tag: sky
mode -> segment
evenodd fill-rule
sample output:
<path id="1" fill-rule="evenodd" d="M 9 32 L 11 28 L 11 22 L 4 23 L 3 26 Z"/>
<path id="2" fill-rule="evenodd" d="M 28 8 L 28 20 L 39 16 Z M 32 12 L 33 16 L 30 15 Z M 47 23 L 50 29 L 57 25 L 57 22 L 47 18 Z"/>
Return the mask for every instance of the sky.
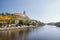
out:
<path id="1" fill-rule="evenodd" d="M 22 12 L 25 10 L 26 11 L 26 15 L 31 19 L 39 20 L 39 21 L 47 23 L 50 22 L 58 22 L 59 21 L 60 23 L 60 0 L 0 0 L 0 13 L 4 13 L 8 12 L 9 13 Z"/>

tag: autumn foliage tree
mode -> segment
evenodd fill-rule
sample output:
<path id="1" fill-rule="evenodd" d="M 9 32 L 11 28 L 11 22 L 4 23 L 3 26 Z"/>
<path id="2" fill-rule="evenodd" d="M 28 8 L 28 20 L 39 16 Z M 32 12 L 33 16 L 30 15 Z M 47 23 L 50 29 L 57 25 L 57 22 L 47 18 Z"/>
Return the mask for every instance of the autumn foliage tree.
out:
<path id="1" fill-rule="evenodd" d="M 14 19 L 16 19 L 14 17 L 16 16 L 8 15 L 4 15 L 0 14 L 0 22 L 10 22 Z"/>

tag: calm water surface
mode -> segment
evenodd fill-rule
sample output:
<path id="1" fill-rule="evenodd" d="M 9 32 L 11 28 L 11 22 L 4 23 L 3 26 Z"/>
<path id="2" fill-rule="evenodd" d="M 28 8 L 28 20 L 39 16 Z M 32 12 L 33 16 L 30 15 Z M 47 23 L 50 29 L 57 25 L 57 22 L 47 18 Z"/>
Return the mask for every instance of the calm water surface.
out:
<path id="1" fill-rule="evenodd" d="M 52 26 L 51 26 L 45 25 L 47 26 L 38 27 L 34 29 L 30 29 L 29 31 L 22 31 L 18 30 L 8 31 L 0 31 L 0 40 L 60 40 L 60 27 Z"/>

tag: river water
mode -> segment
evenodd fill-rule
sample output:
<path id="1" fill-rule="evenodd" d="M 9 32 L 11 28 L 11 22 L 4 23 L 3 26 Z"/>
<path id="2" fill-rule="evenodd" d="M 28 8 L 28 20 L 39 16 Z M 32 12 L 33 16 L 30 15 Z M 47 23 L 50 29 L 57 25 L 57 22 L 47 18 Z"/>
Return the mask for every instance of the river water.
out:
<path id="1" fill-rule="evenodd" d="M 9 30 L 11 31 L 0 31 L 0 40 L 60 40 L 60 27 L 52 26 L 47 25 L 39 27 L 32 29 L 31 29 L 27 31 L 14 30 L 13 31 Z"/>

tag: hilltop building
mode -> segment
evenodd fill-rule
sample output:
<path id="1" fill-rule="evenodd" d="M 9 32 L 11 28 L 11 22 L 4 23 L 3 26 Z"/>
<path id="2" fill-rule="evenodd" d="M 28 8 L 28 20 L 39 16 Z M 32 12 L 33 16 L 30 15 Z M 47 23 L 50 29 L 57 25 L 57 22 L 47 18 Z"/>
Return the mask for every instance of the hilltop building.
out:
<path id="1" fill-rule="evenodd" d="M 25 11 L 22 13 L 16 13 L 13 15 L 16 15 L 17 19 L 19 17 L 28 18 L 28 17 L 25 12 Z"/>
<path id="2" fill-rule="evenodd" d="M 20 19 L 21 21 L 21 18 L 29 19 L 28 15 L 27 17 L 25 10 L 23 13 L 17 13 L 13 14 L 16 15 L 15 25 L 16 24 L 20 23 L 19 22 Z"/>

